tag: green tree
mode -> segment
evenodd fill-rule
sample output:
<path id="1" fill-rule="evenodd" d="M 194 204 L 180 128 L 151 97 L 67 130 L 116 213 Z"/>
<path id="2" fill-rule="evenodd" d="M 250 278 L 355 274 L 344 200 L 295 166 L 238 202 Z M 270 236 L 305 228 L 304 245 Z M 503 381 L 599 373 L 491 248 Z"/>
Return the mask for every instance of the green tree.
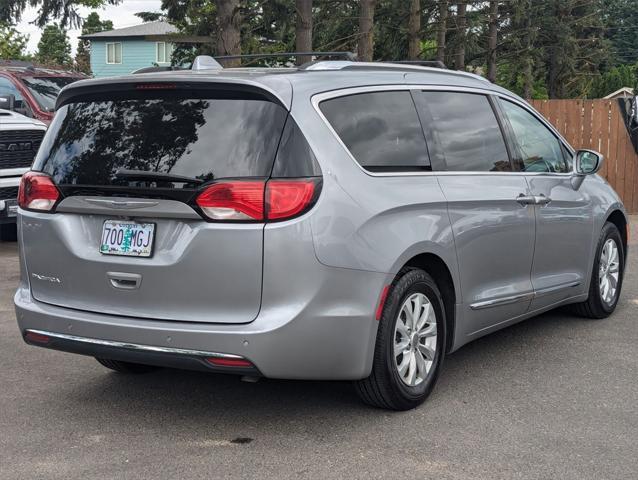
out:
<path id="1" fill-rule="evenodd" d="M 82 35 L 88 35 L 102 31 L 113 30 L 113 23 L 109 20 L 102 21 L 97 12 L 91 12 L 83 23 L 82 28 Z M 84 73 L 91 74 L 90 61 L 90 40 L 79 39 L 75 61 L 75 65 L 77 70 Z"/>
<path id="2" fill-rule="evenodd" d="M 0 60 L 23 60 L 27 58 L 26 52 L 26 48 L 28 40 L 28 36 L 20 34 L 13 26 L 4 23 L 0 23 Z"/>
<path id="3" fill-rule="evenodd" d="M 589 98 L 601 98 L 624 87 L 632 88 L 638 93 L 638 64 L 634 65 L 621 65 L 612 68 L 595 79 L 589 94 Z"/>
<path id="4" fill-rule="evenodd" d="M 315 50 L 357 51 L 362 46 L 366 57 L 376 60 L 425 59 L 440 58 L 449 65 L 488 75 L 498 83 L 528 98 L 566 98 L 592 95 L 615 78 L 614 67 L 634 64 L 638 59 L 635 38 L 638 27 L 638 9 L 634 0 L 379 0 L 362 2 L 358 0 L 315 0 L 312 4 L 312 45 Z M 178 44 L 173 60 L 190 59 L 196 54 L 209 54 L 222 51 L 217 42 L 225 36 L 222 30 L 228 27 L 240 32 L 240 50 L 234 36 L 233 50 L 246 53 L 293 51 L 296 45 L 296 4 L 308 3 L 300 0 L 162 0 L 162 10 L 168 20 L 188 35 L 210 37 L 208 44 Z M 223 19 L 218 18 L 221 5 L 232 4 L 239 6 Z M 292 64 L 279 59 L 250 62 L 254 65 Z"/>
<path id="5" fill-rule="evenodd" d="M 38 50 L 36 56 L 37 60 L 42 63 L 54 66 L 62 66 L 67 67 L 72 64 L 71 53 L 71 46 L 65 30 L 55 23 L 45 27 L 43 31 L 42 36 L 38 45 Z"/>
<path id="6" fill-rule="evenodd" d="M 638 50 L 637 46 L 638 26 L 638 7 L 635 0 L 601 0 L 601 9 L 605 20 L 606 36 L 610 40 L 612 57 L 610 59 L 612 64 L 633 64 L 638 62 Z"/>
<path id="7" fill-rule="evenodd" d="M 160 21 L 165 19 L 165 15 L 163 13 L 159 12 L 151 12 L 146 11 L 142 12 L 138 12 L 134 14 L 144 22 L 153 22 Z"/>
<path id="8" fill-rule="evenodd" d="M 95 9 L 107 4 L 118 4 L 121 0 L 0 0 L 0 22 L 11 23 L 15 23 L 20 22 L 22 14 L 27 6 L 38 7 L 38 15 L 35 22 L 40 28 L 44 27 L 52 20 L 59 20 L 60 27 L 78 27 L 82 25 L 82 20 L 77 11 L 77 7 L 87 7 Z"/>

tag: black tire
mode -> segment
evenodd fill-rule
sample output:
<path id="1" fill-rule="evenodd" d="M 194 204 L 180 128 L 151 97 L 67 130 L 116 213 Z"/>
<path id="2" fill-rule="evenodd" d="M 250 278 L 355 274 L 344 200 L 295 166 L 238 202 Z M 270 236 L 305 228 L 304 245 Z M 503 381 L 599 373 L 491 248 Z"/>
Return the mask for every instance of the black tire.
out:
<path id="1" fill-rule="evenodd" d="M 156 370 L 161 367 L 127 362 L 108 359 L 100 358 L 95 359 L 102 365 L 110 369 L 120 373 L 131 374 L 137 374 L 148 373 Z"/>
<path id="2" fill-rule="evenodd" d="M 355 382 L 357 393 L 364 402 L 375 407 L 394 410 L 409 410 L 422 404 L 432 391 L 442 367 L 446 342 L 446 322 L 444 304 L 439 289 L 431 276 L 421 269 L 404 269 L 399 274 L 391 286 L 384 307 L 377 334 L 372 371 L 368 378 Z M 437 339 L 433 363 L 425 379 L 417 386 L 410 386 L 403 382 L 395 365 L 394 351 L 395 327 L 401 308 L 408 297 L 417 292 L 423 293 L 433 306 L 436 317 Z"/>
<path id="3" fill-rule="evenodd" d="M 607 222 L 604 226 L 600 235 L 595 253 L 588 298 L 586 301 L 571 306 L 572 311 L 576 314 L 583 317 L 595 319 L 602 319 L 607 317 L 613 313 L 617 305 L 621 290 L 624 275 L 625 259 L 624 245 L 619 230 L 614 224 Z M 599 273 L 601 253 L 604 245 L 608 239 L 613 239 L 618 247 L 619 259 L 619 275 L 616 294 L 613 302 L 609 304 L 604 302 L 601 295 L 599 283 Z"/>
<path id="4" fill-rule="evenodd" d="M 17 225 L 14 223 L 8 223 L 6 224 L 0 224 L 0 241 L 17 241 Z"/>

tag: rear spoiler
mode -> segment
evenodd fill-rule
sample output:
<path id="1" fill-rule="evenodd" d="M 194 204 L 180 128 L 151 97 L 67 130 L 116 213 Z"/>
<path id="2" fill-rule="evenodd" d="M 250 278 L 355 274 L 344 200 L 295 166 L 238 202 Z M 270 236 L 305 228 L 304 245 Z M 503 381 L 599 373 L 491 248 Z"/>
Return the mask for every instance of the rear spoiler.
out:
<path id="1" fill-rule="evenodd" d="M 237 78 L 216 75 L 206 76 L 189 71 L 183 72 L 169 72 L 158 74 L 141 74 L 118 77 L 85 80 L 72 83 L 62 89 L 56 101 L 56 110 L 65 105 L 80 100 L 104 99 L 107 94 L 121 94 L 126 92 L 156 90 L 200 90 L 218 90 L 230 92 L 242 92 L 254 95 L 279 104 L 289 111 L 292 99 L 292 87 L 289 81 L 275 76 L 264 77 L 257 81 L 251 79 Z"/>

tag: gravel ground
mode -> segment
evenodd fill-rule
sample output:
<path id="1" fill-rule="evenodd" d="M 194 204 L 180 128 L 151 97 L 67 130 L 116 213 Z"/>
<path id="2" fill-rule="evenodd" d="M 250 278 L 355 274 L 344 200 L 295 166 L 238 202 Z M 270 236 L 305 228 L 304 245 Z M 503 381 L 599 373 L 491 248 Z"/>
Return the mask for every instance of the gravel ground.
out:
<path id="1" fill-rule="evenodd" d="M 18 277 L 17 250 L 15 243 L 0 243 L 0 479 L 277 478 L 326 478 L 549 479 L 638 479 L 638 320 L 638 257 L 631 251 L 622 299 L 615 315 L 604 321 L 583 320 L 562 311 L 549 313 L 475 341 L 447 358 L 443 374 L 431 398 L 419 409 L 398 414 L 362 406 L 349 383 L 268 381 L 246 384 L 231 376 L 166 370 L 142 376 L 122 376 L 108 371 L 89 358 L 24 345 L 16 326 L 12 297 Z"/>

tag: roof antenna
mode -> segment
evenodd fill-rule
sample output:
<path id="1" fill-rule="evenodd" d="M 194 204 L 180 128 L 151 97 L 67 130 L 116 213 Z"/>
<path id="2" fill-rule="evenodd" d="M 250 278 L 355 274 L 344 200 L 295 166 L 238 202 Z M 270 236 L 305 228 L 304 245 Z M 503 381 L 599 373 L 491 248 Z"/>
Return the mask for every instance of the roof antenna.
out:
<path id="1" fill-rule="evenodd" d="M 193 61 L 191 69 L 194 70 L 220 70 L 224 67 L 212 57 L 205 55 L 198 55 Z"/>

